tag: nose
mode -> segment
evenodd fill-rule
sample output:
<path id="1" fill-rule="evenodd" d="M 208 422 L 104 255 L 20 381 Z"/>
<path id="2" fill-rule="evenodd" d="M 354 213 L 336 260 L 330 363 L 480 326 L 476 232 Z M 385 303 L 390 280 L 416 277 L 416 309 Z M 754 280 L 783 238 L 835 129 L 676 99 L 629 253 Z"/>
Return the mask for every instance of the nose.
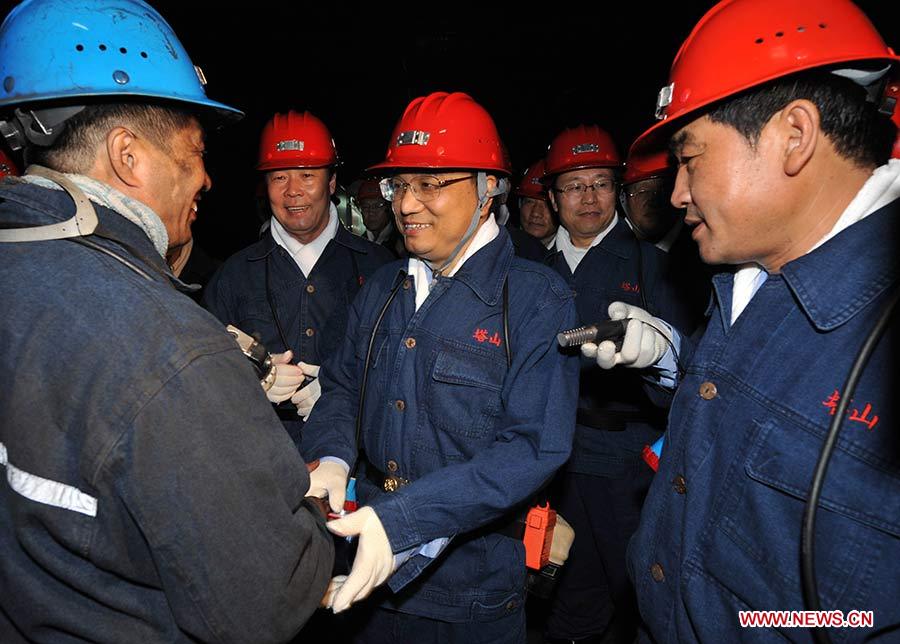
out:
<path id="1" fill-rule="evenodd" d="M 582 195 L 582 203 L 593 203 L 597 201 L 597 190 L 595 185 L 591 184 L 586 186 L 584 191 Z"/>
<path id="2" fill-rule="evenodd" d="M 680 166 L 677 171 L 673 191 L 670 200 L 671 204 L 676 208 L 681 209 L 686 208 L 691 202 L 691 196 L 687 174 L 687 170 L 685 166 Z"/>
<path id="3" fill-rule="evenodd" d="M 208 173 L 204 168 L 204 180 L 202 186 L 202 192 L 209 192 L 212 187 L 212 179 Z"/>
<path id="4" fill-rule="evenodd" d="M 407 187 L 403 194 L 402 199 L 393 201 L 393 207 L 395 214 L 402 215 L 406 215 L 414 213 L 418 211 L 422 204 L 420 200 L 416 198 L 411 187 Z"/>
<path id="5" fill-rule="evenodd" d="M 285 190 L 286 196 L 297 196 L 303 194 L 303 186 L 300 178 L 290 173 L 288 177 L 287 185 Z"/>

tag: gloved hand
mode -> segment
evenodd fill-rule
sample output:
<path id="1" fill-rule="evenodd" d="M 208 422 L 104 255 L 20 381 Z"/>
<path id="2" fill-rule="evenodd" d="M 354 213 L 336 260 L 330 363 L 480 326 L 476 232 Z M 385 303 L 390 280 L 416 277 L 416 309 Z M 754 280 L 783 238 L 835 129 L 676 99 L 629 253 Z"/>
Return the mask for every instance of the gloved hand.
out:
<path id="1" fill-rule="evenodd" d="M 350 573 L 340 589 L 334 595 L 332 609 L 335 614 L 348 608 L 353 604 L 369 596 L 373 589 L 386 581 L 393 571 L 394 557 L 387 535 L 377 514 L 371 507 L 367 506 L 326 524 L 331 532 L 340 536 L 349 536 L 358 535 L 359 542 L 357 551 Z"/>
<path id="2" fill-rule="evenodd" d="M 279 403 L 290 398 L 302 383 L 304 378 L 304 373 L 298 365 L 291 365 L 292 352 L 289 350 L 283 353 L 271 355 L 272 362 L 275 366 L 276 372 L 275 381 L 271 387 L 266 393 L 267 398 L 274 403 Z"/>
<path id="3" fill-rule="evenodd" d="M 304 496 L 312 496 L 320 498 L 328 498 L 330 508 L 335 512 L 339 512 L 343 509 L 349 472 L 343 464 L 332 461 L 319 462 L 309 473 L 310 487 Z"/>
<path id="4" fill-rule="evenodd" d="M 313 407 L 321 394 L 321 387 L 318 378 L 320 367 L 319 365 L 308 364 L 301 361 L 297 366 L 302 371 L 303 375 L 316 378 L 291 396 L 291 402 L 297 406 L 298 410 L 298 414 L 306 422 Z"/>
<path id="5" fill-rule="evenodd" d="M 574 531 L 570 524 L 561 515 L 557 513 L 555 526 L 552 538 L 549 560 L 553 563 L 560 566 L 564 564 L 568 558 L 570 549 L 575 537 Z"/>
<path id="6" fill-rule="evenodd" d="M 608 314 L 611 320 L 629 319 L 621 349 L 617 352 L 614 342 L 608 340 L 598 344 L 586 343 L 581 346 L 582 353 L 585 357 L 594 358 L 601 368 L 610 369 L 616 365 L 621 364 L 627 367 L 643 368 L 656 364 L 665 354 L 672 339 L 672 334 L 667 324 L 641 308 L 620 302 L 612 302 L 608 308 Z"/>
<path id="7" fill-rule="evenodd" d="M 343 585 L 347 579 L 347 575 L 339 575 L 332 578 L 329 583 L 327 590 L 320 603 L 320 607 L 328 609 L 332 609 L 335 594 Z"/>

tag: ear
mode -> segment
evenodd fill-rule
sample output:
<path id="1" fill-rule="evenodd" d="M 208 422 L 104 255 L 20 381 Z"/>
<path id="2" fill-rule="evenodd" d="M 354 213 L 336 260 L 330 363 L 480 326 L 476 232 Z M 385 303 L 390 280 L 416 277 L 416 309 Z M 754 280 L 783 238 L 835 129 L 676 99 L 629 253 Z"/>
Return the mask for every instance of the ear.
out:
<path id="1" fill-rule="evenodd" d="M 115 177 L 125 185 L 132 188 L 139 188 L 143 183 L 142 172 L 147 161 L 145 157 L 144 143 L 129 130 L 123 126 L 118 126 L 109 131 L 106 138 L 106 152 L 110 168 Z"/>
<path id="2" fill-rule="evenodd" d="M 498 180 L 496 176 L 488 174 L 486 177 L 486 188 L 488 193 L 492 192 L 497 186 Z M 487 217 L 491 210 L 494 201 L 494 197 L 489 197 L 481 211 L 481 218 L 483 219 Z"/>
<path id="3" fill-rule="evenodd" d="M 336 173 L 332 173 L 329 182 L 329 196 L 334 195 L 337 186 L 336 179 Z"/>
<path id="4" fill-rule="evenodd" d="M 791 102 L 781 110 L 781 123 L 784 133 L 785 139 L 783 167 L 785 173 L 789 176 L 795 176 L 800 173 L 814 155 L 817 143 L 821 133 L 820 113 L 816 105 L 807 99 L 799 99 Z"/>

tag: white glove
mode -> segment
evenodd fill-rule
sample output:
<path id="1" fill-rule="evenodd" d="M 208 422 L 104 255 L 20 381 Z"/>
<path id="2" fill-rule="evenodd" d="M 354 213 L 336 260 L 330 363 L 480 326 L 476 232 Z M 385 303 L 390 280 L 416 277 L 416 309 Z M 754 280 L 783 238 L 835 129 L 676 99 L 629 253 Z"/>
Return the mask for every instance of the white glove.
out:
<path id="1" fill-rule="evenodd" d="M 332 511 L 339 512 L 343 510 L 349 471 L 343 464 L 333 461 L 320 461 L 317 466 L 309 472 L 310 482 L 309 488 L 305 495 L 321 498 L 327 497 Z"/>
<path id="2" fill-rule="evenodd" d="M 343 585 L 347 578 L 347 575 L 339 575 L 332 578 L 329 583 L 327 590 L 320 603 L 320 607 L 328 609 L 332 609 L 335 594 Z"/>
<path id="3" fill-rule="evenodd" d="M 561 514 L 557 514 L 556 521 L 552 538 L 549 561 L 557 565 L 563 565 L 569 556 L 569 552 L 575 537 L 574 530 Z"/>
<path id="4" fill-rule="evenodd" d="M 619 364 L 634 368 L 643 368 L 656 364 L 666 353 L 672 340 L 672 334 L 667 324 L 641 308 L 620 302 L 612 302 L 608 308 L 608 314 L 611 320 L 629 319 L 621 350 L 617 352 L 614 342 L 608 340 L 598 344 L 586 343 L 580 348 L 584 357 L 595 358 L 600 368 L 609 369 Z"/>
<path id="5" fill-rule="evenodd" d="M 308 364 L 301 361 L 297 365 L 304 376 L 308 376 L 314 378 L 311 382 L 294 393 L 290 401 L 297 406 L 298 414 L 306 422 L 316 402 L 319 398 L 321 394 L 321 386 L 318 379 L 320 369 L 319 365 Z"/>
<path id="6" fill-rule="evenodd" d="M 279 403 L 290 398 L 302 383 L 304 379 L 304 374 L 299 366 L 289 364 L 293 353 L 289 350 L 283 353 L 271 355 L 272 362 L 275 366 L 276 374 L 274 383 L 266 393 L 267 398 L 274 403 Z"/>
<path id="7" fill-rule="evenodd" d="M 366 506 L 338 520 L 328 522 L 327 527 L 331 532 L 340 536 L 351 536 L 358 535 L 359 543 L 351 571 L 346 580 L 335 594 L 332 603 L 332 609 L 334 613 L 342 612 L 358 601 L 368 597 L 374 588 L 384 583 L 393 572 L 394 556 L 387 535 L 377 514 L 371 507 Z"/>

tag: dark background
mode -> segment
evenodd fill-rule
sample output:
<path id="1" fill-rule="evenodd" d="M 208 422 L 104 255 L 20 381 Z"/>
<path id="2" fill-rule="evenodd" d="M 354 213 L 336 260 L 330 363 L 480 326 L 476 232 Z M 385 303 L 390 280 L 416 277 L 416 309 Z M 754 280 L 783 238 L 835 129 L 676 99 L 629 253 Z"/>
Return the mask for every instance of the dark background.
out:
<path id="1" fill-rule="evenodd" d="M 391 131 L 410 100 L 433 91 L 464 91 L 489 110 L 508 148 L 517 174 L 543 154 L 552 137 L 563 128 L 591 121 L 610 131 L 624 155 L 631 141 L 652 123 L 657 91 L 667 82 L 668 70 L 680 44 L 703 13 L 715 3 L 710 0 L 530 3 L 476 4 L 409 2 L 354 3 L 286 0 L 231 3 L 202 0 L 149 0 L 171 24 L 196 65 L 202 66 L 208 80 L 208 96 L 245 111 L 246 119 L 209 139 L 208 168 L 215 187 L 203 201 L 194 230 L 197 243 L 219 260 L 255 240 L 259 222 L 253 205 L 258 175 L 254 169 L 259 134 L 266 120 L 276 111 L 310 110 L 329 126 L 344 164 L 339 171 L 339 182 L 348 186 L 365 167 L 382 160 Z M 900 21 L 895 0 L 862 0 L 858 2 L 891 46 L 900 49 Z"/>

